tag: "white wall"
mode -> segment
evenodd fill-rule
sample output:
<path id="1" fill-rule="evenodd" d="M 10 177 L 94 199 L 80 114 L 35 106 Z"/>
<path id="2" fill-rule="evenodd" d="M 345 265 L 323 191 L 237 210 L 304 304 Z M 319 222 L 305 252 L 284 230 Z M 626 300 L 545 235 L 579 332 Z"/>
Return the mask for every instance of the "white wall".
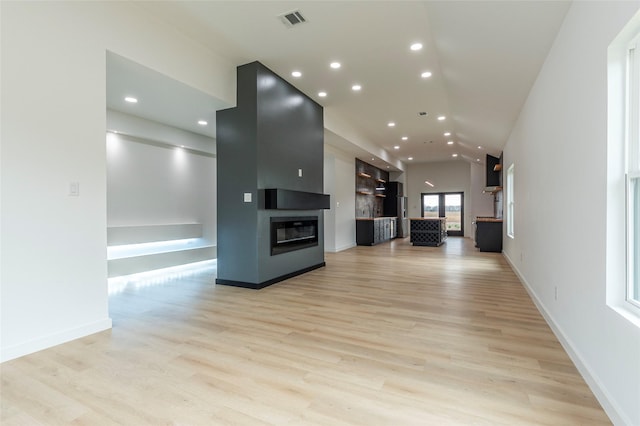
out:
<path id="1" fill-rule="evenodd" d="M 355 217 L 355 157 L 325 144 L 324 165 L 324 191 L 331 196 L 331 210 L 325 210 L 325 251 L 332 252 L 337 252 L 356 246 Z"/>
<path id="2" fill-rule="evenodd" d="M 515 239 L 505 238 L 504 251 L 561 341 L 615 424 L 640 425 L 640 329 L 606 304 L 606 292 L 607 112 L 607 46 L 639 7 L 639 2 L 574 2 L 504 149 L 504 169 L 515 163 Z M 624 285 L 621 281 L 610 285 Z"/>
<path id="3" fill-rule="evenodd" d="M 106 230 L 105 73 L 106 50 L 115 52 L 235 105 L 235 66 L 158 22 L 152 21 L 133 4 L 119 2 L 2 2 L 1 6 L 1 83 L 2 87 L 1 134 L 1 193 L 0 238 L 2 242 L 0 282 L 1 294 L 1 360 L 7 360 L 110 327 L 107 293 Z M 68 196 L 70 182 L 79 182 L 80 196 Z"/>
<path id="4" fill-rule="evenodd" d="M 106 123 L 108 131 L 115 131 L 133 136 L 147 139 L 154 142 L 159 142 L 176 146 L 180 146 L 210 154 L 216 154 L 216 150 L 215 139 L 210 137 L 176 128 L 171 126 L 141 118 L 133 115 L 110 109 L 107 109 Z"/>
<path id="5" fill-rule="evenodd" d="M 475 163 L 470 165 L 471 182 L 470 183 L 470 199 L 471 203 L 469 212 L 472 220 L 479 216 L 494 216 L 494 195 L 483 193 L 483 190 L 486 186 L 486 166 L 483 164 L 477 164 Z M 471 238 L 475 238 L 475 235 L 471 234 Z"/>
<path id="6" fill-rule="evenodd" d="M 411 218 L 421 217 L 421 193 L 450 192 L 464 192 L 464 212 L 465 216 L 464 221 L 464 235 L 469 236 L 473 235 L 472 220 L 472 214 L 473 208 L 469 205 L 471 202 L 470 193 L 471 177 L 470 164 L 464 161 L 452 161 L 448 162 L 440 162 L 412 164 L 408 166 L 407 177 L 407 182 L 405 194 L 408 198 L 408 217 Z M 436 185 L 433 188 L 425 184 L 426 180 Z"/>
<path id="7" fill-rule="evenodd" d="M 208 244 L 216 244 L 216 160 L 211 154 L 179 148 L 180 145 L 191 146 L 206 142 L 211 150 L 216 142 L 212 139 L 178 129 L 172 128 L 175 146 L 169 147 L 145 143 L 145 139 L 132 138 L 122 134 L 107 133 L 107 227 L 122 226 L 157 225 L 189 223 L 199 223 L 203 225 L 203 237 Z M 126 123 L 137 123 L 138 135 L 161 133 L 167 126 L 124 114 L 108 111 L 110 125 L 121 130 L 124 127 L 118 124 L 126 117 Z"/>

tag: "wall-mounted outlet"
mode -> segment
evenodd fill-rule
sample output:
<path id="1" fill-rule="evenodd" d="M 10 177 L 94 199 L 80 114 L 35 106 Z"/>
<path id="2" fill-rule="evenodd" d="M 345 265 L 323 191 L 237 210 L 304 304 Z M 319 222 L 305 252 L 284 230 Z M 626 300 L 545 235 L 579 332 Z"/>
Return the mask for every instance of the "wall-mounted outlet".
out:
<path id="1" fill-rule="evenodd" d="M 303 177 L 303 169 L 299 168 L 298 171 L 298 177 Z"/>

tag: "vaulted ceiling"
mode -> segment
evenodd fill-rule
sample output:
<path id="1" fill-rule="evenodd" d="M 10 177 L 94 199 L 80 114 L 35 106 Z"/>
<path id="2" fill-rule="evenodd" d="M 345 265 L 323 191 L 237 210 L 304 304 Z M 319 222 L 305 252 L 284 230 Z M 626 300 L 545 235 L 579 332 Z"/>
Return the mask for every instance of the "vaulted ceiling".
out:
<path id="1" fill-rule="evenodd" d="M 149 14 L 240 65 L 257 59 L 325 107 L 325 111 L 348 122 L 361 138 L 384 149 L 390 156 L 405 163 L 453 160 L 483 162 L 485 153 L 497 154 L 501 151 L 570 5 L 562 1 L 223 1 L 166 1 L 162 2 L 135 2 Z M 127 83 L 127 63 L 112 65 L 111 74 L 122 80 L 111 88 Z M 285 25 L 281 15 L 297 10 L 307 22 L 292 26 Z M 191 121 L 181 124 L 174 113 L 172 125 L 211 135 L 212 128 L 200 129 Z M 108 105 L 117 110 L 120 97 L 113 96 Z M 185 87 L 184 97 L 198 96 Z M 329 66 L 334 60 L 342 64 L 337 70 Z M 422 43 L 422 49 L 410 50 L 413 43 Z M 149 82 L 141 68 L 138 79 Z M 351 89 L 356 83 L 362 87 L 358 92 Z M 194 109 L 207 100 L 193 102 Z M 300 71 L 301 77 L 291 76 L 293 71 Z M 160 114 L 149 112 L 147 118 Z"/>

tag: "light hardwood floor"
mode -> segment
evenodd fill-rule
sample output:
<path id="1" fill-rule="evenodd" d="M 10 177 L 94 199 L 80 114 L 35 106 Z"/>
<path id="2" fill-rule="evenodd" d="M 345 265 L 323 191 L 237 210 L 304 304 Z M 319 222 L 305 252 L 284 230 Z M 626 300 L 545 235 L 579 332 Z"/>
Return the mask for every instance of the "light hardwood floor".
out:
<path id="1" fill-rule="evenodd" d="M 358 247 L 325 257 L 328 266 L 258 291 L 213 285 L 213 274 L 205 273 L 152 286 L 127 288 L 109 300 L 114 329 L 2 364 L 1 425 L 73 424 L 84 425 L 199 425 L 236 424 L 303 425 L 556 425 L 609 424 L 607 417 L 500 253 L 478 253 L 469 240 L 451 237 L 441 248 L 413 247 L 404 239 L 374 247 Z"/>

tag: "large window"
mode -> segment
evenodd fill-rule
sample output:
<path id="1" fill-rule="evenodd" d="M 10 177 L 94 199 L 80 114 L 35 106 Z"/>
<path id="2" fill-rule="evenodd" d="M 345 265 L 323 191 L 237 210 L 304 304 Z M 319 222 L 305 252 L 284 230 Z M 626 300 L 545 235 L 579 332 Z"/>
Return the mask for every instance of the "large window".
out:
<path id="1" fill-rule="evenodd" d="M 607 146 L 606 173 L 607 177 L 606 212 L 606 289 L 607 305 L 635 325 L 640 327 L 640 11 L 625 26 L 608 47 L 607 86 L 608 95 L 607 112 Z"/>
<path id="2" fill-rule="evenodd" d="M 510 164 L 512 165 L 507 169 L 506 180 L 506 217 L 507 235 L 512 238 L 514 238 L 514 171 L 514 164 Z"/>
<path id="3" fill-rule="evenodd" d="M 640 307 L 640 35 L 636 37 L 629 45 L 627 59 L 627 68 L 626 91 L 627 96 L 625 149 L 626 161 L 625 179 L 626 185 L 626 216 L 627 238 L 626 256 L 627 264 L 627 300 Z"/>

